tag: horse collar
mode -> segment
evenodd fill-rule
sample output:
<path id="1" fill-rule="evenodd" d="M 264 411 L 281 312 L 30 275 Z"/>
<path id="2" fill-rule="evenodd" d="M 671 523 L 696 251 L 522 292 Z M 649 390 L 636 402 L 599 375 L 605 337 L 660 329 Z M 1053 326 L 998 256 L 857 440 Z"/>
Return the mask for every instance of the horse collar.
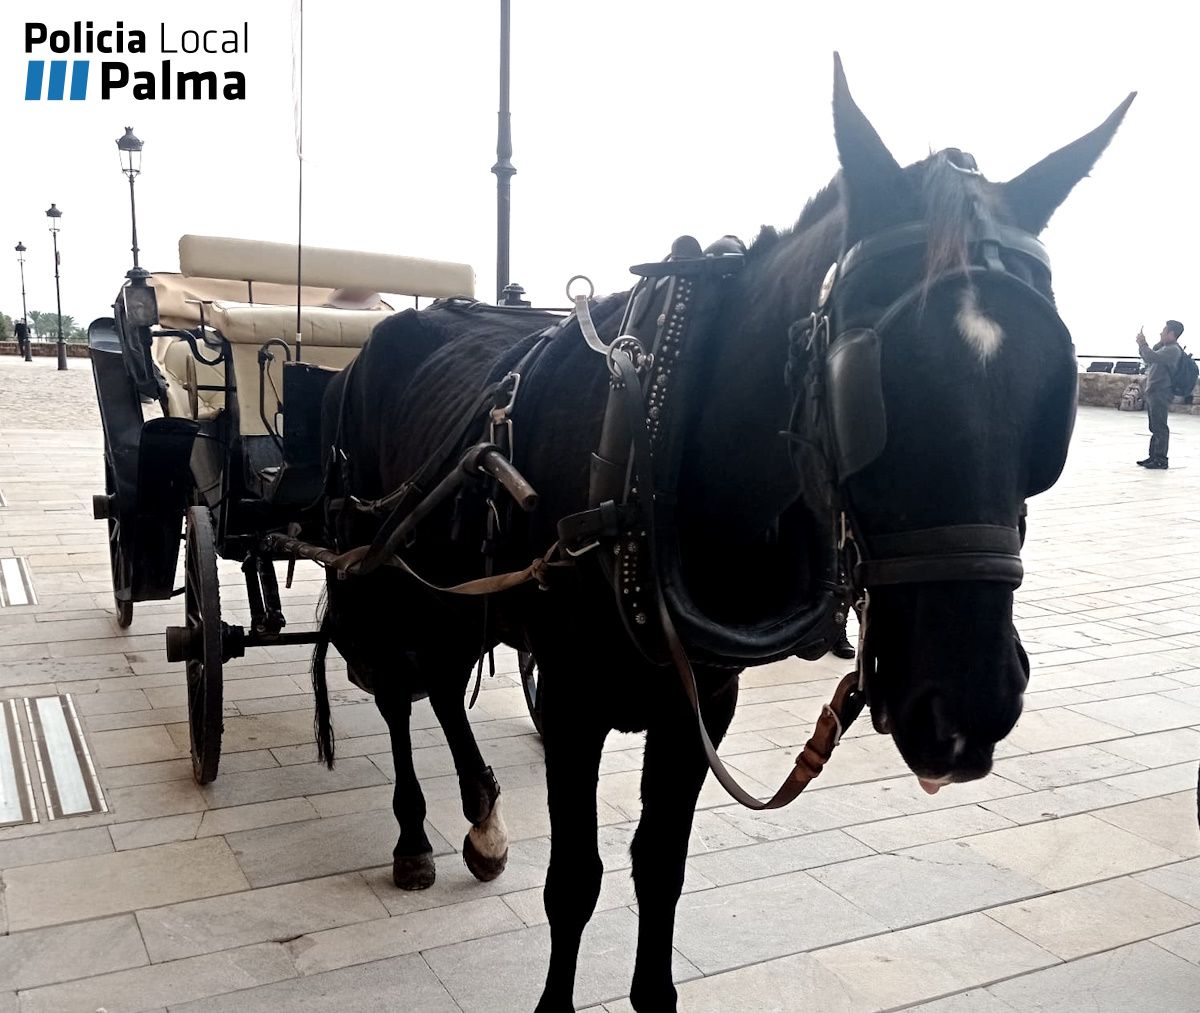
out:
<path id="1" fill-rule="evenodd" d="M 571 556 L 597 549 L 601 567 L 612 586 L 627 633 L 647 657 L 660 664 L 668 659 L 655 597 L 659 587 L 691 655 L 709 664 L 734 668 L 798 654 L 815 657 L 825 653 L 833 610 L 834 558 L 830 553 L 814 600 L 786 604 L 786 611 L 754 626 L 732 628 L 707 616 L 689 594 L 681 560 L 676 503 L 690 422 L 702 408 L 701 371 L 694 367 L 706 359 L 718 336 L 712 326 L 724 297 L 724 282 L 742 266 L 742 243 L 729 236 L 703 251 L 691 236 L 677 239 L 666 262 L 633 267 L 640 280 L 630 295 L 617 337 L 606 345 L 591 325 L 586 298 L 576 297 L 577 315 L 588 346 L 605 354 L 612 375 L 599 445 L 591 460 L 588 510 L 563 518 L 558 527 L 560 542 Z"/>

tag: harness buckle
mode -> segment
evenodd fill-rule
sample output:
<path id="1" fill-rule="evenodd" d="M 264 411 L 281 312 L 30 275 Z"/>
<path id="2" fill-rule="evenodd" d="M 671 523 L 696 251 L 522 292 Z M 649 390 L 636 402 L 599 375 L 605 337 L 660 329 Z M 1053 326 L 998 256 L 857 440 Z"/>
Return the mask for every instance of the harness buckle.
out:
<path id="1" fill-rule="evenodd" d="M 511 380 L 512 384 L 506 404 L 494 406 L 489 413 L 489 441 L 501 449 L 511 461 L 514 449 L 514 430 L 511 414 L 514 409 L 522 376 L 516 372 L 510 372 L 503 378 L 502 383 L 506 383 Z"/>

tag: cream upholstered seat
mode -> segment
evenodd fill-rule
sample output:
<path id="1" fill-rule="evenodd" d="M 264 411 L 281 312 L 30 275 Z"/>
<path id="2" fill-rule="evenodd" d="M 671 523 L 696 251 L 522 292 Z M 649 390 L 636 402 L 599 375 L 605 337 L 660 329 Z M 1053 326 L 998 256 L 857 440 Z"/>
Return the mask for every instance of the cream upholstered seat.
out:
<path id="1" fill-rule="evenodd" d="M 151 282 L 157 291 L 161 326 L 179 329 L 209 328 L 230 344 L 242 435 L 266 435 L 260 415 L 258 350 L 269 339 L 283 339 L 295 353 L 297 322 L 296 249 L 293 245 L 185 235 L 179 242 L 181 275 L 153 275 Z M 337 287 L 428 297 L 473 297 L 474 275 L 469 265 L 306 246 L 301 251 L 300 328 L 303 361 L 342 370 L 356 355 L 377 323 L 392 314 L 392 310 L 347 310 L 326 306 Z M 225 405 L 224 391 L 199 391 L 199 386 L 224 386 L 224 369 L 196 362 L 186 341 L 162 336 L 155 339 L 155 357 L 168 381 L 169 414 L 203 419 L 214 417 Z M 268 414 L 273 409 L 273 390 L 282 391 L 282 350 L 267 367 Z"/>
<path id="2" fill-rule="evenodd" d="M 469 265 L 396 255 L 304 246 L 298 259 L 295 245 L 216 237 L 185 235 L 179 241 L 180 269 L 185 276 L 296 285 L 324 286 L 332 289 L 349 287 L 399 295 L 449 298 L 474 296 L 474 271 Z M 298 260 L 301 275 L 297 280 Z"/>

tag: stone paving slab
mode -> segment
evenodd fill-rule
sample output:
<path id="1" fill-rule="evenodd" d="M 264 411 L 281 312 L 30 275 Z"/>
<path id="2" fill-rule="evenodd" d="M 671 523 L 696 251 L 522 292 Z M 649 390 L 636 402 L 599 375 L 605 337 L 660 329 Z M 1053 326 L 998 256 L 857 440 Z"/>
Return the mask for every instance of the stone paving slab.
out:
<path id="1" fill-rule="evenodd" d="M 90 519 L 90 495 L 101 486 L 100 441 L 86 360 L 72 360 L 68 373 L 0 356 L 0 557 L 28 556 L 39 604 L 0 611 L 0 698 L 73 693 L 110 812 L 51 821 L 0 829 L 0 1011 L 156 1009 L 203 1011 L 390 1009 L 507 1011 L 531 1008 L 545 970 L 547 932 L 540 896 L 549 849 L 541 749 L 527 717 L 510 652 L 471 716 L 479 740 L 503 787 L 513 843 L 507 872 L 489 885 L 474 881 L 456 853 L 465 829 L 447 749 L 427 702 L 414 707 L 413 736 L 439 862 L 437 883 L 425 893 L 400 893 L 390 883 L 392 766 L 384 725 L 367 696 L 347 682 L 340 658 L 328 666 L 341 760 L 332 774 L 314 763 L 306 648 L 263 649 L 226 666 L 225 749 L 217 782 L 203 789 L 191 782 L 183 673 L 164 658 L 162 627 L 179 621 L 179 602 L 138 603 L 130 630 L 114 625 L 103 526 Z M 1027 577 L 1014 608 L 1034 669 L 1026 711 L 988 779 L 926 796 L 866 721 L 854 727 L 827 774 L 788 810 L 749 814 L 706 784 L 695 823 L 676 939 L 681 1008 L 693 1011 L 926 1009 L 932 1013 L 1011 1013 L 1015 1010 L 1196 1010 L 1200 993 L 1200 846 L 1194 791 L 1200 750 L 1200 555 L 1179 548 L 1200 543 L 1200 416 L 1172 416 L 1172 470 L 1147 474 L 1131 464 L 1145 449 L 1145 417 L 1081 408 L 1071 457 L 1059 486 L 1030 503 Z M 624 1012 L 637 927 L 628 851 L 639 810 L 640 735 L 612 735 L 600 767 L 600 848 L 606 867 L 597 914 L 586 935 L 576 998 L 582 1007 Z M 769 664 L 743 676 L 742 704 L 721 752 L 760 789 L 784 772 L 844 665 L 831 660 Z M 284 604 L 293 627 L 310 629 L 322 574 L 303 564 Z M 222 563 L 225 619 L 244 623 L 248 606 L 236 567 Z M 1147 518 L 1171 518 L 1173 536 L 1157 540 L 1147 534 Z"/>

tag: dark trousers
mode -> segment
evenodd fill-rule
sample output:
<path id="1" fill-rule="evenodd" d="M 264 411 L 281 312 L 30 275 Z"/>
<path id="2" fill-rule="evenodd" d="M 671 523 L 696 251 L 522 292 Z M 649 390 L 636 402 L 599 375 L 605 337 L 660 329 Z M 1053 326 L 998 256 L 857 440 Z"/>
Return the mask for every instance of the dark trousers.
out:
<path id="1" fill-rule="evenodd" d="M 1170 393 L 1164 395 L 1158 394 L 1145 399 L 1151 435 L 1149 450 L 1149 458 L 1164 461 L 1168 461 L 1169 429 L 1168 424 L 1169 406 L 1171 398 Z"/>

